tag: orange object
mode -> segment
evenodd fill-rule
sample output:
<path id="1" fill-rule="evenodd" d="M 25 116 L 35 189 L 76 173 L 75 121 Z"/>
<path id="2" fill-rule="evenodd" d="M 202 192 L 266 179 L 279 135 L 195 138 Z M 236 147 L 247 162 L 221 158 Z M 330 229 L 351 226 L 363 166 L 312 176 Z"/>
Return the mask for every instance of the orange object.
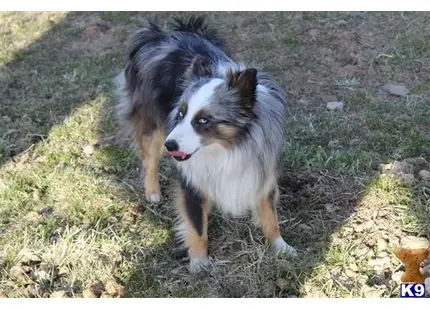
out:
<path id="1" fill-rule="evenodd" d="M 424 283 L 425 278 L 423 274 L 421 273 L 420 268 L 420 263 L 426 259 L 429 255 L 429 249 L 427 248 L 415 249 L 403 248 L 399 248 L 395 250 L 396 257 L 405 265 L 405 271 L 402 275 L 400 280 L 403 282 Z"/>

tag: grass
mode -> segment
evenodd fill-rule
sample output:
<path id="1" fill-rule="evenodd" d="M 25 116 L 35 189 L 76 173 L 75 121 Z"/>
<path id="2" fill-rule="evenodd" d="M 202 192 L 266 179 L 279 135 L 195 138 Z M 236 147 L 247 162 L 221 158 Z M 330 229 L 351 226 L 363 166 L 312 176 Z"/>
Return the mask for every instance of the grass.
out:
<path id="1" fill-rule="evenodd" d="M 0 18 L 0 91 L 0 294 L 10 297 L 47 297 L 59 290 L 72 297 L 83 297 L 100 281 L 105 287 L 104 296 L 115 295 L 107 287 L 112 281 L 123 287 L 124 297 L 397 297 L 399 284 L 391 276 L 399 263 L 390 249 L 408 236 L 430 238 L 430 181 L 419 176 L 420 170 L 430 170 L 430 120 L 428 34 L 428 15 L 416 13 L 237 13 L 208 13 L 226 37 L 233 55 L 269 72 L 285 87 L 290 101 L 288 130 L 280 180 L 281 198 L 279 213 L 282 235 L 302 253 L 300 261 L 271 256 L 260 232 L 245 219 L 233 220 L 215 211 L 209 222 L 210 253 L 215 259 L 214 269 L 199 275 L 190 275 L 180 254 L 176 252 L 172 238 L 171 168 L 163 161 L 160 176 L 164 198 L 160 205 L 149 205 L 143 199 L 139 160 L 134 152 L 116 133 L 111 79 L 124 63 L 127 34 L 136 26 L 141 15 L 151 15 L 163 20 L 171 13 L 96 12 L 66 13 L 1 12 Z M 381 89 L 388 82 L 404 83 L 411 92 L 402 98 L 389 95 Z M 343 110 L 327 111 L 327 101 L 344 101 Z M 397 162 L 403 165 L 401 171 L 379 166 Z M 381 238 L 389 245 L 381 249 Z"/>

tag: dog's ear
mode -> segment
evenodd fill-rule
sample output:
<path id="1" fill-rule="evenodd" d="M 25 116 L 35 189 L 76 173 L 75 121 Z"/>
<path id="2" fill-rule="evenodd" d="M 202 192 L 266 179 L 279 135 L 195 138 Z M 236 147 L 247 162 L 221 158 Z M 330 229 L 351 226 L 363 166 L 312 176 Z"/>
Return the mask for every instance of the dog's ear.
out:
<path id="1" fill-rule="evenodd" d="M 250 68 L 239 72 L 232 72 L 228 73 L 227 78 L 228 87 L 236 89 L 239 95 L 242 104 L 245 108 L 252 109 L 254 105 L 256 99 L 257 77 L 257 70 L 254 68 Z"/>
<path id="2" fill-rule="evenodd" d="M 191 79 L 195 77 L 199 77 L 210 76 L 212 73 L 212 69 L 210 64 L 210 60 L 206 57 L 201 55 L 196 55 L 198 56 L 195 56 L 190 65 L 187 69 L 185 73 L 185 78 L 187 79 Z"/>

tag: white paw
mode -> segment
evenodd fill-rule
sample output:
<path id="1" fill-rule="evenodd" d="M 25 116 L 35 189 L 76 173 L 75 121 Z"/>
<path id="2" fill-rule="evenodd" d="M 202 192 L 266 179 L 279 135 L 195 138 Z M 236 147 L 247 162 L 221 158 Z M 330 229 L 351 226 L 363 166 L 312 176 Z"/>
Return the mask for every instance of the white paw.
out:
<path id="1" fill-rule="evenodd" d="M 274 250 L 276 254 L 284 254 L 293 258 L 297 258 L 298 257 L 298 253 L 297 252 L 293 247 L 286 243 L 282 237 L 278 237 L 273 243 L 272 245 L 272 249 Z"/>
<path id="2" fill-rule="evenodd" d="M 199 258 L 191 258 L 189 264 L 189 268 L 192 273 L 197 273 L 201 271 L 202 269 L 206 269 L 210 266 L 212 265 L 211 260 L 206 256 L 207 257 Z"/>
<path id="3" fill-rule="evenodd" d="M 147 201 L 153 203 L 157 203 L 161 201 L 161 195 L 157 193 L 152 193 L 150 194 L 146 194 L 145 196 Z"/>

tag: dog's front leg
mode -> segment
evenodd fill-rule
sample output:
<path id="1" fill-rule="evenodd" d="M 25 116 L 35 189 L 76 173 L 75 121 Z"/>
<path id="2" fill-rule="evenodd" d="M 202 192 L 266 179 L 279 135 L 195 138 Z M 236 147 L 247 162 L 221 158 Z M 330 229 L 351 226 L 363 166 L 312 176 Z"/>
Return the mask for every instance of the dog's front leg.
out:
<path id="1" fill-rule="evenodd" d="M 179 188 L 178 202 L 179 212 L 181 219 L 180 224 L 177 228 L 177 233 L 188 249 L 188 253 L 190 260 L 189 268 L 191 272 L 197 272 L 210 265 L 207 248 L 208 236 L 207 232 L 208 228 L 208 217 L 211 207 L 210 200 L 204 195 L 194 188 L 182 181 Z"/>

